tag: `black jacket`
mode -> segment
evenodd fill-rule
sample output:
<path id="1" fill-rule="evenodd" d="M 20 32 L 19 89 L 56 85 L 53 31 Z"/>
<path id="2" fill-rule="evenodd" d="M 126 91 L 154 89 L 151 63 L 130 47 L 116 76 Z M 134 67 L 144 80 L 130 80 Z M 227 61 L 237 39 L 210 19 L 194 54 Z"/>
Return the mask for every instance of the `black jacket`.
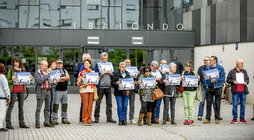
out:
<path id="1" fill-rule="evenodd" d="M 118 85 L 116 85 L 116 82 L 120 80 L 119 79 L 123 78 L 121 73 L 120 70 L 116 72 L 115 72 L 113 77 L 112 84 L 114 88 L 114 95 L 117 96 L 123 96 L 124 94 L 124 90 L 118 90 Z M 126 78 L 130 78 L 130 76 L 129 72 L 125 71 L 126 76 L 124 77 Z"/>
<path id="2" fill-rule="evenodd" d="M 234 69 L 230 70 L 230 72 L 228 74 L 227 79 L 227 83 L 231 84 L 231 91 L 232 93 L 236 93 L 236 89 L 235 86 L 234 81 L 236 81 L 236 75 L 237 71 L 235 67 Z M 249 83 L 249 78 L 246 70 L 244 69 L 242 69 L 242 71 L 244 75 L 244 82 Z M 246 95 L 247 94 L 249 93 L 248 88 L 245 84 L 244 88 L 245 88 Z"/>

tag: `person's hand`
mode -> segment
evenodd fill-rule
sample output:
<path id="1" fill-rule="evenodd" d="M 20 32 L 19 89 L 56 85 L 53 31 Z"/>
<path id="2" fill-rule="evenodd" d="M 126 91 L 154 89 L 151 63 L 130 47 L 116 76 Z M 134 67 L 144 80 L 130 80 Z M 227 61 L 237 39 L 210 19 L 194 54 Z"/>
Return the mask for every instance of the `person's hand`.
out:
<path id="1" fill-rule="evenodd" d="M 11 100 L 8 96 L 7 100 L 7 104 L 8 104 L 12 101 Z"/>
<path id="2" fill-rule="evenodd" d="M 216 82 L 216 79 L 211 79 L 211 82 L 214 83 Z"/>
<path id="3" fill-rule="evenodd" d="M 246 82 L 244 82 L 244 85 L 248 85 L 248 83 Z"/>
<path id="4" fill-rule="evenodd" d="M 234 81 L 234 84 L 238 84 L 238 82 L 236 81 Z"/>
<path id="5" fill-rule="evenodd" d="M 142 82 L 138 81 L 137 80 L 137 84 L 140 84 Z"/>
<path id="6" fill-rule="evenodd" d="M 56 84 L 58 82 L 55 80 L 51 83 Z"/>
<path id="7" fill-rule="evenodd" d="M 106 73 L 102 72 L 100 74 L 101 76 L 105 74 Z"/>
<path id="8" fill-rule="evenodd" d="M 121 82 L 119 81 L 117 81 L 116 84 L 117 85 L 121 84 Z"/>
<path id="9" fill-rule="evenodd" d="M 198 81 L 200 81 L 200 76 L 198 76 Z"/>
<path id="10" fill-rule="evenodd" d="M 18 78 L 17 77 L 13 75 L 12 77 L 12 81 L 14 81 Z"/>
<path id="11" fill-rule="evenodd" d="M 165 79 L 162 81 L 165 83 L 169 82 Z"/>
<path id="12" fill-rule="evenodd" d="M 30 80 L 34 79 L 33 78 L 32 74 L 31 76 L 30 74 Z"/>
<path id="13" fill-rule="evenodd" d="M 113 75 L 113 73 L 111 72 L 107 73 L 110 75 Z"/>

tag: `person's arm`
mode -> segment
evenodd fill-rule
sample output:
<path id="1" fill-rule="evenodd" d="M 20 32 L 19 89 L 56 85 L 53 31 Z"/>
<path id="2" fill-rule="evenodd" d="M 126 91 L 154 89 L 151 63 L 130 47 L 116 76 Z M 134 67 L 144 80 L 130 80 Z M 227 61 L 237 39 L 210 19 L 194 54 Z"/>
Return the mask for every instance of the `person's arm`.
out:
<path id="1" fill-rule="evenodd" d="M 71 80 L 70 79 L 70 77 L 67 71 L 65 70 L 64 69 L 66 76 L 64 77 L 60 77 L 60 82 L 63 82 Z"/>
<path id="2" fill-rule="evenodd" d="M 250 84 L 249 83 L 249 77 L 246 70 L 245 71 L 244 69 L 245 73 L 244 79 L 245 77 L 244 82 L 246 82 L 246 85 Z"/>
<path id="3" fill-rule="evenodd" d="M 223 67 L 221 66 L 220 65 L 219 78 L 216 79 L 216 82 L 223 83 L 221 82 L 225 82 L 225 72 Z"/>
<path id="4" fill-rule="evenodd" d="M 4 75 L 2 75 L 3 79 L 2 77 L 3 86 L 3 90 L 5 95 L 7 99 L 7 103 L 10 103 L 10 92 L 7 79 L 6 78 Z"/>
<path id="5" fill-rule="evenodd" d="M 228 73 L 227 77 L 227 81 L 226 79 L 227 83 L 232 84 L 234 84 L 235 79 L 234 81 L 233 78 L 233 70 L 232 70 Z"/>
<path id="6" fill-rule="evenodd" d="M 49 75 L 48 74 L 43 76 L 42 78 L 41 75 L 38 71 L 36 71 L 34 76 L 35 80 L 35 83 L 38 84 L 42 84 L 44 81 L 49 79 Z"/>
<path id="7" fill-rule="evenodd" d="M 9 85 L 13 85 L 13 80 L 12 79 L 13 73 L 11 69 L 11 67 L 8 71 L 7 76 L 7 80 Z"/>

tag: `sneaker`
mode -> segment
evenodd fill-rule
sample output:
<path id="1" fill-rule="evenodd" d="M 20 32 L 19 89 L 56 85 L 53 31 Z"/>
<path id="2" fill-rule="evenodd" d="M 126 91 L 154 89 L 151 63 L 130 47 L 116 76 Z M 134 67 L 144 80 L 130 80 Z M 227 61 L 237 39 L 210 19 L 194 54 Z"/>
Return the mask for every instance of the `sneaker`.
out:
<path id="1" fill-rule="evenodd" d="M 254 121 L 254 117 L 250 119 L 252 120 L 253 121 Z"/>
<path id="2" fill-rule="evenodd" d="M 236 124 L 237 123 L 237 119 L 233 119 L 231 122 L 231 124 Z"/>
<path id="3" fill-rule="evenodd" d="M 198 116 L 198 121 L 202 121 L 202 116 Z"/>
<path id="4" fill-rule="evenodd" d="M 7 132 L 9 130 L 5 128 L 0 128 L 0 132 Z"/>
<path id="5" fill-rule="evenodd" d="M 94 118 L 96 119 L 92 122 L 95 123 L 99 123 L 99 118 Z"/>
<path id="6" fill-rule="evenodd" d="M 107 122 L 108 123 L 116 123 L 116 121 L 111 118 L 112 119 L 108 119 Z"/>
<path id="7" fill-rule="evenodd" d="M 40 128 L 40 123 L 35 123 L 35 128 L 39 128 L 38 129 Z"/>
<path id="8" fill-rule="evenodd" d="M 130 121 L 131 124 L 136 124 L 137 122 L 133 119 L 131 120 Z"/>
<path id="9" fill-rule="evenodd" d="M 71 123 L 67 120 L 62 120 L 62 124 L 69 124 Z"/>
<path id="10" fill-rule="evenodd" d="M 224 119 L 220 117 L 218 120 L 222 121 Z"/>
<path id="11" fill-rule="evenodd" d="M 184 125 L 189 125 L 189 124 L 188 120 L 184 120 Z"/>
<path id="12" fill-rule="evenodd" d="M 210 120 L 205 119 L 207 120 L 203 121 L 203 124 L 210 124 Z"/>
<path id="13" fill-rule="evenodd" d="M 216 119 L 215 122 L 215 124 L 220 124 L 220 120 L 218 119 Z"/>
<path id="14" fill-rule="evenodd" d="M 190 125 L 194 123 L 194 121 L 192 120 L 188 120 L 188 124 Z"/>
<path id="15" fill-rule="evenodd" d="M 127 126 L 127 121 L 125 119 L 122 124 L 123 125 Z"/>
<path id="16" fill-rule="evenodd" d="M 240 123 L 248 124 L 246 123 L 248 122 L 244 119 L 240 119 Z"/>
<path id="17" fill-rule="evenodd" d="M 56 121 L 51 121 L 51 124 L 53 125 L 57 125 L 60 124 Z"/>

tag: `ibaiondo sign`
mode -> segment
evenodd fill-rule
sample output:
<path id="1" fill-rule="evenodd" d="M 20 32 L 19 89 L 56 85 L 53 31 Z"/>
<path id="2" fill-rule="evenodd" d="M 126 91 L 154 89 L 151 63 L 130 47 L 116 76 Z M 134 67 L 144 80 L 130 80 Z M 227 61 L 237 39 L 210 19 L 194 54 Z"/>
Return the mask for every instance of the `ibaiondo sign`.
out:
<path id="1" fill-rule="evenodd" d="M 131 25 L 131 29 L 134 30 L 139 30 L 139 24 L 137 23 L 132 23 Z M 182 30 L 184 29 L 184 25 L 182 23 L 178 23 L 176 26 L 176 30 Z M 161 29 L 164 30 L 168 30 L 169 26 L 167 23 L 163 23 L 161 26 Z M 152 22 L 151 24 L 147 24 L 147 30 L 152 30 L 154 29 L 154 25 Z M 89 21 L 88 28 L 89 29 L 96 29 L 94 24 L 90 22 Z M 104 23 L 102 27 L 102 29 L 108 29 L 108 27 L 107 23 Z M 120 22 L 119 26 L 121 30 L 122 28 L 122 26 Z"/>

